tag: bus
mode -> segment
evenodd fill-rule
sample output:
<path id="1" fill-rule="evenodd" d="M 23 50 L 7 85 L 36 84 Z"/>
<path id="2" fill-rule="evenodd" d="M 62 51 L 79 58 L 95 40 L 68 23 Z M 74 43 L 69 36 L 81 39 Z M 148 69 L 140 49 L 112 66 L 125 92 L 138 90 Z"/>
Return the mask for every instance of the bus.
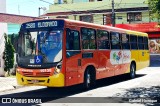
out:
<path id="1" fill-rule="evenodd" d="M 82 84 L 84 88 L 88 89 L 95 84 L 96 80 L 123 74 L 128 74 L 131 78 L 135 78 L 137 69 L 138 70 L 149 66 L 149 58 L 148 39 L 148 35 L 145 33 L 122 29 L 114 27 L 94 24 L 90 23 L 72 20 L 66 19 L 48 19 L 44 20 L 39 20 L 28 22 L 22 24 L 19 33 L 18 43 L 17 64 L 18 64 L 16 72 L 17 83 L 20 85 L 38 85 L 50 87 L 63 87 L 70 86 L 78 84 Z"/>

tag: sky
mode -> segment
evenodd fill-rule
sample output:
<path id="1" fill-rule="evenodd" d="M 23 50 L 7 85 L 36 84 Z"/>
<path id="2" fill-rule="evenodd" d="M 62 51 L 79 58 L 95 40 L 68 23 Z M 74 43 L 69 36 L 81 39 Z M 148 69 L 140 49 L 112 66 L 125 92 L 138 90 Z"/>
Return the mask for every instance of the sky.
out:
<path id="1" fill-rule="evenodd" d="M 35 17 L 39 16 L 39 9 L 37 8 L 42 7 L 46 7 L 48 11 L 49 8 L 49 5 L 51 5 L 49 3 L 51 3 L 53 3 L 54 0 L 43 0 L 48 2 L 50 2 L 48 3 L 46 3 L 45 2 L 38 0 L 6 0 L 6 3 L 7 13 L 12 14 L 23 15 L 27 16 L 31 16 Z M 44 12 L 41 8 L 40 11 L 41 16 Z"/>

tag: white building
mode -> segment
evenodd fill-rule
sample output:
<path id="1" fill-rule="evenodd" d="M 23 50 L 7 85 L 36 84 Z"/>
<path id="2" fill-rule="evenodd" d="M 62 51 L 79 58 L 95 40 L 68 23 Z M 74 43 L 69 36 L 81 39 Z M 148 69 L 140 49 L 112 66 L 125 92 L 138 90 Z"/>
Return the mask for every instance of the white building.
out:
<path id="1" fill-rule="evenodd" d="M 7 31 L 7 23 L 1 23 L 0 21 L 0 76 L 4 75 L 4 71 L 3 70 L 4 64 L 2 56 L 3 56 L 4 46 L 4 35 L 3 37 L 4 33 L 8 32 Z M 0 8 L 0 13 L 6 13 L 6 0 L 1 0 L 0 5 L 1 5 Z"/>

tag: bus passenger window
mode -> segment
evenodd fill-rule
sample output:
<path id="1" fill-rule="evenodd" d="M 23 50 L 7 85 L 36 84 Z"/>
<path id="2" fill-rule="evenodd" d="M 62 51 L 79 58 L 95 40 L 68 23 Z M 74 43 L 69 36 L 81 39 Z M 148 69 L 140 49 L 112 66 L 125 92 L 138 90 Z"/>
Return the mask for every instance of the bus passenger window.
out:
<path id="1" fill-rule="evenodd" d="M 83 49 L 96 49 L 95 35 L 95 30 L 93 29 L 83 28 L 81 29 L 82 37 L 82 43 Z"/>
<path id="2" fill-rule="evenodd" d="M 109 37 L 109 33 L 106 31 L 101 30 L 97 30 L 97 40 L 98 46 L 97 44 L 98 48 L 99 49 L 110 49 Z"/>
<path id="3" fill-rule="evenodd" d="M 129 35 L 128 35 L 124 33 L 120 35 L 122 35 L 122 48 L 125 49 L 130 49 L 129 40 Z"/>
<path id="4" fill-rule="evenodd" d="M 144 37 L 144 49 L 147 50 L 149 49 L 148 44 L 148 37 Z"/>
<path id="5" fill-rule="evenodd" d="M 138 49 L 137 42 L 137 36 L 135 35 L 130 35 L 130 39 L 131 49 L 133 50 L 137 50 Z"/>
<path id="6" fill-rule="evenodd" d="M 80 36 L 78 31 L 74 30 L 67 29 L 66 42 L 67 57 L 69 57 L 77 54 L 80 53 Z"/>
<path id="7" fill-rule="evenodd" d="M 120 38 L 119 33 L 115 32 L 111 32 L 111 48 L 114 49 L 121 49 L 120 42 Z"/>
<path id="8" fill-rule="evenodd" d="M 138 49 L 140 50 L 144 50 L 144 49 L 143 37 L 142 36 L 138 36 Z"/>

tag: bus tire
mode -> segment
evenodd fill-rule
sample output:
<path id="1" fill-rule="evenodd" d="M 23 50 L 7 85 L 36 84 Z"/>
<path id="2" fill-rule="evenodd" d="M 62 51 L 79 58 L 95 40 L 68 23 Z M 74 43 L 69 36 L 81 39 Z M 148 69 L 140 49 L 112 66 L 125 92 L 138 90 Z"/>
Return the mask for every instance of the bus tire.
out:
<path id="1" fill-rule="evenodd" d="M 91 68 L 87 68 L 84 75 L 84 79 L 83 86 L 84 90 L 88 90 L 92 87 L 94 87 L 95 83 L 95 72 L 92 71 L 96 71 L 92 69 L 94 68 L 89 67 Z M 92 72 L 92 73 L 91 74 L 91 72 Z"/>
<path id="2" fill-rule="evenodd" d="M 85 72 L 84 76 L 84 80 L 83 87 L 86 91 L 87 90 L 90 88 L 91 84 L 91 75 L 89 69 L 89 67 Z"/>
<path id="3" fill-rule="evenodd" d="M 130 68 L 130 78 L 133 79 L 136 77 L 136 67 L 134 63 L 131 63 Z"/>

